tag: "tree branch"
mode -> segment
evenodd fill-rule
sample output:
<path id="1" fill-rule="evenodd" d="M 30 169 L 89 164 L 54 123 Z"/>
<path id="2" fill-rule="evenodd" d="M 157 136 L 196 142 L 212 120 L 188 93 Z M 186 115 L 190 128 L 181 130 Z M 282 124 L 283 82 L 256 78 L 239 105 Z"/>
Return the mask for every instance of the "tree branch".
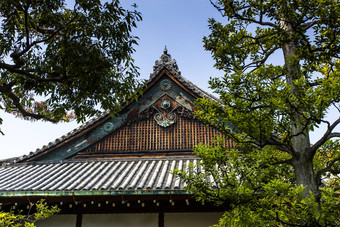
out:
<path id="1" fill-rule="evenodd" d="M 340 122 L 340 116 L 331 126 L 328 122 L 328 128 L 327 130 L 320 140 L 315 143 L 310 149 L 310 151 L 312 154 L 313 155 L 315 154 L 317 149 L 321 146 L 328 140 L 331 138 L 336 137 L 340 137 L 340 133 L 332 133 L 332 131 Z"/>
<path id="2" fill-rule="evenodd" d="M 306 23 L 301 25 L 304 30 L 307 30 L 315 25 L 320 22 L 319 19 L 318 21 L 314 21 Z"/>
<path id="3" fill-rule="evenodd" d="M 64 29 L 67 27 L 65 26 L 55 30 L 48 30 L 51 35 L 46 38 L 41 40 L 37 40 L 29 44 L 29 34 L 27 34 L 27 46 L 22 51 L 18 52 L 14 52 L 9 56 L 12 57 L 14 59 L 18 59 L 24 54 L 28 51 L 34 46 L 38 44 L 46 42 L 52 39 L 53 38 Z M 68 25 L 76 20 L 76 19 L 78 15 L 76 15 L 69 21 L 68 21 L 66 25 Z M 27 26 L 26 21 L 25 22 L 25 26 Z M 35 29 L 38 31 L 39 31 L 39 29 Z M 28 28 L 26 28 L 27 30 L 28 33 Z M 41 33 L 43 33 L 42 31 Z"/>
<path id="4" fill-rule="evenodd" d="M 246 70 L 254 65 L 255 69 L 252 70 L 251 72 L 252 72 L 258 68 L 265 63 L 270 56 L 277 50 L 280 48 L 278 47 L 274 47 L 273 49 L 269 50 L 265 53 L 263 53 L 264 57 L 261 60 L 253 62 L 249 64 L 244 66 L 243 68 L 243 72 L 246 71 Z"/>
<path id="5" fill-rule="evenodd" d="M 333 132 L 335 133 L 330 133 L 328 137 L 328 139 L 336 137 L 340 137 L 340 132 Z"/>
<path id="6" fill-rule="evenodd" d="M 267 22 L 263 22 L 263 17 L 262 13 L 260 16 L 260 20 L 256 20 L 249 18 L 244 17 L 237 13 L 236 14 L 235 8 L 232 1 L 229 5 L 233 12 L 233 16 L 229 18 L 235 17 L 234 18 L 241 20 L 247 21 L 258 24 L 264 26 L 268 26 L 273 27 L 277 29 L 279 29 L 279 26 L 278 26 L 273 23 Z M 211 0 L 210 1 L 210 2 L 221 14 L 224 18 L 226 16 L 225 11 L 224 9 L 220 7 Z"/>
<path id="7" fill-rule="evenodd" d="M 332 47 L 331 49 L 332 44 L 334 44 L 337 40 L 337 35 L 333 35 L 333 36 L 330 42 L 325 46 L 321 46 L 318 48 L 313 49 L 312 52 L 318 52 L 316 51 L 322 52 L 326 50 L 333 49 Z M 338 46 L 336 45 L 332 45 L 336 48 L 338 48 Z"/>
<path id="8" fill-rule="evenodd" d="M 28 10 L 30 5 L 30 1 L 28 1 L 26 6 L 25 7 L 24 11 L 25 17 L 25 24 L 26 38 L 26 42 L 27 46 L 31 45 L 29 43 L 30 36 L 28 26 Z"/>
<path id="9" fill-rule="evenodd" d="M 281 151 L 283 151 L 293 156 L 295 155 L 293 148 L 288 144 L 282 143 L 276 135 L 272 134 L 269 140 L 264 141 L 264 145 L 271 145 L 275 147 L 277 149 Z"/>
<path id="10" fill-rule="evenodd" d="M 340 157 L 336 157 L 338 158 L 333 159 L 326 167 L 322 169 L 317 172 L 315 178 L 319 185 L 321 182 L 321 178 L 322 174 L 327 173 L 325 172 L 330 172 L 335 175 L 340 173 L 340 169 L 336 170 L 333 170 L 332 167 L 336 162 L 340 160 Z"/>
<path id="11" fill-rule="evenodd" d="M 291 165 L 292 163 L 292 157 L 291 159 L 283 160 L 272 163 L 267 164 L 267 163 L 260 165 L 259 168 L 267 168 L 269 166 L 284 164 L 288 164 Z"/>
<path id="12" fill-rule="evenodd" d="M 336 104 L 335 102 L 332 102 L 332 104 L 338 111 L 340 114 L 340 109 Z"/>
<path id="13" fill-rule="evenodd" d="M 287 164 L 291 165 L 292 163 L 292 157 L 291 159 L 279 161 L 272 163 L 270 164 L 272 165 Z"/>
<path id="14" fill-rule="evenodd" d="M 303 226 L 305 225 L 301 225 L 288 223 L 280 219 L 279 216 L 278 212 L 274 212 L 276 213 L 276 220 L 281 223 L 285 225 L 292 226 L 296 226 L 294 227 L 299 226 Z"/>
<path id="15" fill-rule="evenodd" d="M 20 102 L 20 98 L 15 95 L 12 90 L 12 87 L 9 85 L 5 85 L 7 84 L 0 86 L 0 92 L 6 95 L 12 100 L 15 107 L 23 116 L 24 117 L 30 117 L 37 120 L 42 119 L 55 123 L 58 122 L 53 119 L 41 114 L 29 113 L 31 112 L 26 111 L 24 107 L 22 106 Z"/>
<path id="16" fill-rule="evenodd" d="M 264 26 L 269 26 L 274 28 L 278 30 L 280 30 L 280 27 L 274 24 L 275 23 L 267 22 L 263 22 L 261 18 L 263 18 L 262 16 L 259 21 L 249 18 L 244 17 L 239 14 L 235 11 L 235 8 L 232 1 L 229 4 L 230 8 L 231 8 L 233 13 L 233 17 L 235 17 L 237 19 L 250 22 Z"/>
<path id="17" fill-rule="evenodd" d="M 225 13 L 223 13 L 223 9 L 222 8 L 217 6 L 217 4 L 216 4 L 211 0 L 210 1 L 210 2 L 217 10 L 221 15 L 223 18 L 225 15 Z"/>
<path id="18" fill-rule="evenodd" d="M 41 82 L 62 82 L 63 78 L 62 76 L 58 77 L 48 78 L 42 78 L 36 75 L 31 73 L 34 70 L 22 70 L 17 68 L 16 65 L 10 65 L 5 63 L 1 63 L 0 61 L 0 68 L 8 70 L 9 72 L 16 73 L 26 76 L 34 80 Z"/>

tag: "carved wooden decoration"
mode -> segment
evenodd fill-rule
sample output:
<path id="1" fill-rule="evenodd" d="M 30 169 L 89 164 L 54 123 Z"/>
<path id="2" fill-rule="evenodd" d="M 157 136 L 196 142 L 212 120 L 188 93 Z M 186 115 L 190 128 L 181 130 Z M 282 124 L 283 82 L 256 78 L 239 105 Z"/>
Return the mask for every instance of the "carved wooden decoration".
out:
<path id="1" fill-rule="evenodd" d="M 140 113 L 127 124 L 121 128 L 91 146 L 83 153 L 116 153 L 147 152 L 151 151 L 155 152 L 166 151 L 192 151 L 194 146 L 200 143 L 211 145 L 214 137 L 222 135 L 216 127 L 206 125 L 196 119 L 192 111 L 181 105 L 167 95 L 165 95 L 152 104 L 146 109 Z M 225 140 L 224 146 L 228 148 L 233 148 L 234 144 L 231 140 Z"/>

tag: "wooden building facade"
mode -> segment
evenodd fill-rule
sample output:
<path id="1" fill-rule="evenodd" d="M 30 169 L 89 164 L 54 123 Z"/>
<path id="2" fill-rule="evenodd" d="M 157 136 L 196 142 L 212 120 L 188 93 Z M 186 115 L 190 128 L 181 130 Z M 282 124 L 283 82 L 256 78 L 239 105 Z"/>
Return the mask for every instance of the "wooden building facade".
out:
<path id="1" fill-rule="evenodd" d="M 78 128 L 48 144 L 41 149 L 3 164 L 0 170 L 0 205 L 2 210 L 25 210 L 30 202 L 34 202 L 42 198 L 50 205 L 57 205 L 61 209 L 61 213 L 38 224 L 39 226 L 161 226 L 206 226 L 217 223 L 223 209 L 203 201 L 198 203 L 185 189 L 185 183 L 173 174 L 174 169 L 185 170 L 190 162 L 196 163 L 198 159 L 192 153 L 193 147 L 199 143 L 210 144 L 213 137 L 222 135 L 216 128 L 200 122 L 193 113 L 195 109 L 194 100 L 201 97 L 216 99 L 182 77 L 175 60 L 165 50 L 155 65 L 143 94 L 138 100 L 122 106 L 122 110 L 113 118 L 107 113 L 93 119 Z M 225 140 L 225 147 L 233 147 L 232 141 Z"/>

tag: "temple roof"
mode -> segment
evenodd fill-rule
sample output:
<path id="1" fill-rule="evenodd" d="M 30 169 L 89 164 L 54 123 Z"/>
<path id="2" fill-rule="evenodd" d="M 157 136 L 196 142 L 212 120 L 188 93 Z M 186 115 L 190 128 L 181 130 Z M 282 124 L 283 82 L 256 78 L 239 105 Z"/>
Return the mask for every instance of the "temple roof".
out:
<path id="1" fill-rule="evenodd" d="M 113 120 L 110 114 L 106 112 L 91 119 L 77 128 L 49 143 L 43 147 L 17 158 L 8 160 L 8 164 L 13 163 L 42 160 L 42 156 L 47 157 L 47 160 L 62 160 L 74 156 L 77 152 L 82 151 L 89 150 L 88 146 L 95 146 L 93 144 L 100 140 L 121 129 L 122 126 L 128 127 L 133 118 L 137 118 L 147 112 L 154 111 L 156 115 L 158 112 L 163 111 L 162 103 L 158 103 L 158 109 L 154 103 L 166 95 L 170 101 L 171 108 L 168 112 L 162 114 L 172 114 L 172 111 L 182 111 L 193 112 L 193 101 L 198 98 L 205 97 L 215 101 L 219 100 L 201 89 L 182 76 L 179 70 L 175 59 L 172 59 L 166 48 L 158 61 L 156 61 L 149 79 L 146 83 L 146 87 L 143 92 L 138 101 L 133 101 L 127 104 L 123 104 L 120 112 L 116 113 L 116 116 Z M 162 121 L 156 121 L 160 125 L 167 126 L 171 120 L 166 119 Z M 202 138 L 192 142 L 206 142 Z M 187 149 L 191 150 L 194 145 L 190 145 Z M 170 86 L 169 89 L 163 86 Z M 170 136 L 174 140 L 178 139 Z M 213 131 L 213 135 L 217 134 Z M 183 124 L 189 124 L 184 122 Z M 193 125 L 193 128 L 197 127 Z"/>
<path id="2" fill-rule="evenodd" d="M 0 167 L 0 205 L 9 208 L 14 204 L 18 204 L 23 207 L 31 201 L 43 198 L 49 203 L 54 204 L 58 202 L 62 207 L 63 212 L 79 212 L 78 208 L 85 212 L 90 212 L 85 206 L 92 206 L 93 212 L 121 212 L 128 206 L 114 207 L 117 201 L 125 202 L 126 196 L 136 201 L 142 200 L 146 203 L 154 203 L 156 197 L 162 201 L 163 210 L 177 211 L 179 208 L 175 206 L 172 200 L 175 196 L 185 211 L 189 206 L 191 210 L 206 210 L 204 202 L 200 205 L 196 204 L 195 200 L 185 189 L 185 182 L 174 174 L 174 170 L 189 170 L 191 161 L 194 165 L 192 171 L 203 171 L 198 165 L 198 159 L 193 153 L 192 149 L 199 143 L 211 145 L 214 136 L 223 136 L 216 127 L 202 123 L 194 114 L 196 98 L 205 97 L 215 101 L 219 101 L 193 84 L 182 76 L 174 59 L 164 50 L 160 60 L 156 61 L 146 87 L 138 99 L 122 105 L 121 111 L 115 114 L 113 119 L 109 113 L 104 113 L 90 120 L 81 126 L 30 154 L 14 159 L 9 160 Z M 225 147 L 233 148 L 233 142 L 225 139 Z M 159 209 L 157 205 L 148 207 L 151 213 Z M 98 211 L 98 209 L 105 200 L 105 207 Z M 78 204 L 77 211 L 69 209 Z M 135 205 L 136 212 L 140 212 L 139 207 Z M 211 205 L 210 210 L 214 210 L 215 206 Z M 208 177 L 207 181 L 212 181 L 212 177 Z M 166 204 L 165 200 L 172 201 Z M 77 203 L 83 203 L 82 207 Z M 93 205 L 96 200 L 97 206 Z"/>

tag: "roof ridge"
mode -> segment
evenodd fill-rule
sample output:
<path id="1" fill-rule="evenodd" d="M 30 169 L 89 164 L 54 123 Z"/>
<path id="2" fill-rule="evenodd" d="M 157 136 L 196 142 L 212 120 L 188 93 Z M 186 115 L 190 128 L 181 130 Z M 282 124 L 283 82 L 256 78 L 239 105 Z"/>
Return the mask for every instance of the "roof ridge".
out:
<path id="1" fill-rule="evenodd" d="M 24 166 L 29 165 L 45 165 L 56 164 L 77 163 L 87 163 L 108 162 L 114 162 L 112 161 L 118 162 L 143 161 L 149 161 L 147 160 L 157 161 L 164 160 L 162 161 L 169 160 L 167 161 L 174 160 L 198 160 L 199 158 L 195 156 L 188 156 L 190 157 L 184 156 L 180 156 L 172 157 L 169 156 L 165 157 L 149 157 L 121 158 L 93 159 L 73 159 L 61 160 L 41 161 L 36 161 L 20 163 L 3 163 L 2 167 Z"/>
<path id="2" fill-rule="evenodd" d="M 161 71 L 164 67 L 165 68 L 177 79 L 185 85 L 191 90 L 195 93 L 202 97 L 204 97 L 220 102 L 220 100 L 219 99 L 200 88 L 190 81 L 183 76 L 179 70 L 176 59 L 172 59 L 171 55 L 166 51 L 169 51 L 165 48 L 162 55 L 161 54 L 160 59 L 155 61 L 155 65 L 153 67 L 153 71 L 150 75 L 149 79 L 147 82 L 147 84 L 151 82 Z"/>
<path id="3" fill-rule="evenodd" d="M 48 144 L 36 149 L 35 151 L 32 151 L 27 154 L 18 157 L 8 158 L 10 159 L 1 160 L 6 164 L 14 164 L 18 162 L 23 161 L 34 156 L 44 152 L 44 151 L 53 147 L 59 144 L 82 131 L 83 130 L 88 128 L 94 124 L 108 115 L 109 113 L 108 111 L 104 111 L 104 112 L 93 117 L 89 120 L 72 130 L 64 134 L 57 138 L 53 141 L 49 142 Z M 8 161 L 8 162 L 5 161 L 9 160 Z"/>

